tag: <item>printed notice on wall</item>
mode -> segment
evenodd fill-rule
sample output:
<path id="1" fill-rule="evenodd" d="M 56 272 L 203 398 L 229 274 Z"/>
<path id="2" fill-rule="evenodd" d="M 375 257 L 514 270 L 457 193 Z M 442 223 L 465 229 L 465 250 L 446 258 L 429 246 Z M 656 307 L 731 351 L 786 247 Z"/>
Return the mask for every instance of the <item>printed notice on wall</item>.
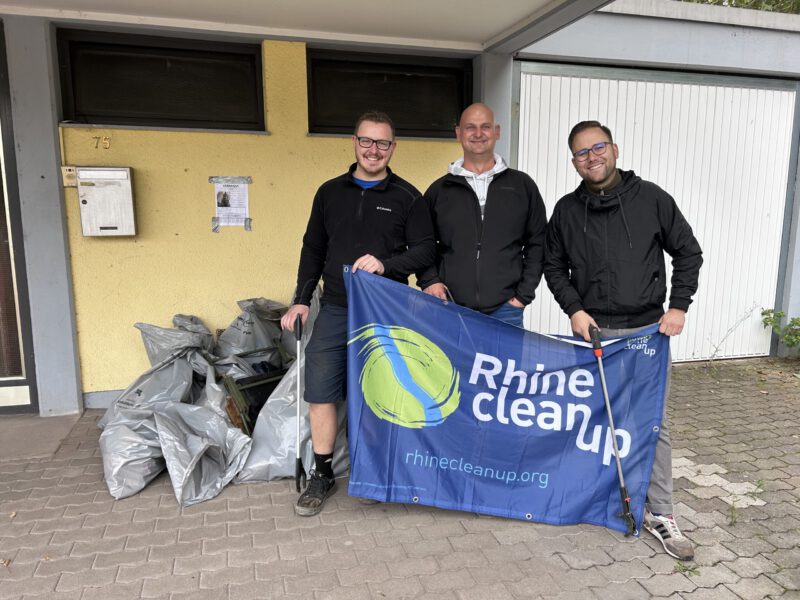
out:
<path id="1" fill-rule="evenodd" d="M 212 220 L 212 231 L 218 232 L 220 226 L 243 226 L 247 231 L 251 230 L 251 221 L 249 215 L 249 185 L 252 181 L 250 177 L 212 177 L 208 180 L 214 184 L 215 216 Z"/>

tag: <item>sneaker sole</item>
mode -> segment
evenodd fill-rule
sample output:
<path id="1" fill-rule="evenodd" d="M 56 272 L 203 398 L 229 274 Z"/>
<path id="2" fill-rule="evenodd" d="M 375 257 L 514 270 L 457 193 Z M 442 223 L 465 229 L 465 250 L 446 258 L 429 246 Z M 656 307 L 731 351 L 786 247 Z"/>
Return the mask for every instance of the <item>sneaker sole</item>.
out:
<path id="1" fill-rule="evenodd" d="M 678 560 L 685 561 L 683 560 L 689 561 L 694 560 L 694 555 L 687 557 L 683 557 L 679 556 L 673 552 L 668 549 L 662 536 L 658 532 L 658 531 L 644 523 L 642 525 L 644 529 L 648 531 L 652 535 L 659 541 L 667 554 Z"/>
<path id="2" fill-rule="evenodd" d="M 336 489 L 336 485 L 334 483 L 319 506 L 313 507 L 303 507 L 296 504 L 294 506 L 295 514 L 299 516 L 306 517 L 313 516 L 319 514 L 322 510 L 324 506 L 327 499 L 334 493 Z"/>

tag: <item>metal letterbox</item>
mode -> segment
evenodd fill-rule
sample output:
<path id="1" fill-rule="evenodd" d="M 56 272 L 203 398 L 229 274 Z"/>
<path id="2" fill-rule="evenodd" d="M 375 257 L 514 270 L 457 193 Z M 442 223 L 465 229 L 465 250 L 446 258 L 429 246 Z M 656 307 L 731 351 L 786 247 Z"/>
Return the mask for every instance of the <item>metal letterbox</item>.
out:
<path id="1" fill-rule="evenodd" d="M 131 236 L 136 234 L 131 179 L 131 169 L 126 167 L 77 167 L 77 184 L 83 236 Z"/>

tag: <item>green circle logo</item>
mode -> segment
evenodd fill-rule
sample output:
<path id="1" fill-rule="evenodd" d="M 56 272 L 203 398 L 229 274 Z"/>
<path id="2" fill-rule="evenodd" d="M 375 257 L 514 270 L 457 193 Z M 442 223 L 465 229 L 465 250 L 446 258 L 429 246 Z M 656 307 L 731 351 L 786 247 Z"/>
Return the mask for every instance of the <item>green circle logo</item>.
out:
<path id="1" fill-rule="evenodd" d="M 441 349 L 419 333 L 404 327 L 371 324 L 358 329 L 349 343 L 360 342 L 362 346 L 358 354 L 366 356 L 359 380 L 366 403 L 376 416 L 402 427 L 419 428 L 440 425 L 458 407 L 460 399 L 459 384 L 459 375 Z"/>

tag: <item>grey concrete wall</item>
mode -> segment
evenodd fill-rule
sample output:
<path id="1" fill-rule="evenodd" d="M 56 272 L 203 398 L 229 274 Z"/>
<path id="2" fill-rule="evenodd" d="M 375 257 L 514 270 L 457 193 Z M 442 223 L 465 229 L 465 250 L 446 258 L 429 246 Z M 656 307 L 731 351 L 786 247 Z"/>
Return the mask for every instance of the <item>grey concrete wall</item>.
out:
<path id="1" fill-rule="evenodd" d="M 494 110 L 495 120 L 501 127 L 501 134 L 494 151 L 509 162 L 511 154 L 512 127 L 515 126 L 512 112 L 513 92 L 513 58 L 511 54 L 483 53 L 474 59 L 474 71 L 475 77 L 474 96 L 476 101 L 484 102 Z"/>
<path id="2" fill-rule="evenodd" d="M 20 199 L 37 379 L 40 415 L 46 416 L 78 413 L 83 409 L 74 323 L 74 311 L 65 214 L 59 167 L 60 163 L 56 90 L 58 75 L 55 66 L 49 20 L 31 17 L 2 16 L 5 30 Z"/>
<path id="3" fill-rule="evenodd" d="M 661 18 L 600 12 L 592 14 L 521 51 L 519 57 L 532 59 L 681 69 L 767 75 L 779 77 L 800 77 L 800 32 Z"/>

